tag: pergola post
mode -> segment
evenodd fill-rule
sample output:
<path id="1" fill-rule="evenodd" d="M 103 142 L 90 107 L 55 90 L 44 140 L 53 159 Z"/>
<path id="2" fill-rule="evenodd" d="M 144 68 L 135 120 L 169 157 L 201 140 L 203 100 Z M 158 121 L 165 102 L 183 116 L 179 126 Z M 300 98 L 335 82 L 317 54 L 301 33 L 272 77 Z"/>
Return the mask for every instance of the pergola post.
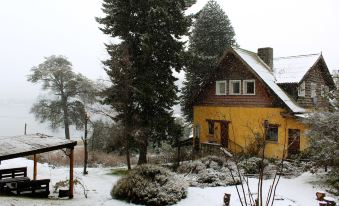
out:
<path id="1" fill-rule="evenodd" d="M 36 180 L 37 178 L 37 156 L 35 153 L 33 156 L 34 165 L 33 170 L 33 180 Z"/>
<path id="2" fill-rule="evenodd" d="M 69 157 L 70 161 L 70 172 L 69 177 L 70 175 L 69 184 L 69 198 L 71 199 L 73 198 L 74 186 L 74 178 L 73 174 L 74 160 L 74 147 L 73 147 L 71 148 L 70 149 L 70 153 Z"/>

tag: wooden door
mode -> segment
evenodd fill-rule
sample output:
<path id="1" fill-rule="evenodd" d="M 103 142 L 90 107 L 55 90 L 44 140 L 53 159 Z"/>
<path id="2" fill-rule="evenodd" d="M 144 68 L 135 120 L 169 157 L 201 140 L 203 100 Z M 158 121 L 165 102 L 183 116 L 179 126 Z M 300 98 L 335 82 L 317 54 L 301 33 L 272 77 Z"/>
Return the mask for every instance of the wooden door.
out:
<path id="1" fill-rule="evenodd" d="M 220 124 L 220 129 L 221 127 L 220 131 L 221 145 L 226 148 L 228 148 L 228 141 L 229 137 L 228 130 L 228 122 L 225 122 L 221 121 Z"/>
<path id="2" fill-rule="evenodd" d="M 289 129 L 288 132 L 288 156 L 301 153 L 300 152 L 300 130 L 298 129 Z"/>

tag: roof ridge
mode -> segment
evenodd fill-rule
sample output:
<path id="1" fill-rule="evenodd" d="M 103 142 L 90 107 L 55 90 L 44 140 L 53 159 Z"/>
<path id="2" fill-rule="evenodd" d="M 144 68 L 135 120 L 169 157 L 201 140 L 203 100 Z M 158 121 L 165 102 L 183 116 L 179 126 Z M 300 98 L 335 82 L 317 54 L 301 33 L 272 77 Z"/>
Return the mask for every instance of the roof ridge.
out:
<path id="1" fill-rule="evenodd" d="M 238 47 L 231 47 L 234 49 L 238 49 L 248 53 L 255 54 L 257 55 L 258 54 L 252 51 L 248 50 Z"/>
<path id="2" fill-rule="evenodd" d="M 276 57 L 272 59 L 285 59 L 294 58 L 298 58 L 310 56 L 317 56 L 315 55 L 319 56 L 318 55 L 320 56 L 321 55 L 321 51 L 320 53 L 307 54 L 299 55 L 290 56 L 280 57 Z"/>

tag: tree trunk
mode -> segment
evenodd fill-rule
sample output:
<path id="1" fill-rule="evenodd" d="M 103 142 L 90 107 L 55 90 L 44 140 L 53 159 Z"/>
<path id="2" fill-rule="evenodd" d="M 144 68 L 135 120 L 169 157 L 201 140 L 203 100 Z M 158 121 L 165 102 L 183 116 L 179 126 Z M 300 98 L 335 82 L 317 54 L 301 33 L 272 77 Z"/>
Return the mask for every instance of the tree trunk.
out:
<path id="1" fill-rule="evenodd" d="M 147 163 L 147 139 L 145 139 L 147 138 L 143 139 L 143 141 L 139 143 L 139 154 L 138 165 L 145 164 Z"/>
<path id="2" fill-rule="evenodd" d="M 128 170 L 131 170 L 130 155 L 130 139 L 127 131 L 128 129 L 125 123 L 124 130 L 124 138 L 126 142 L 126 159 Z"/>
<path id="3" fill-rule="evenodd" d="M 84 175 L 88 174 L 87 168 L 88 158 L 88 153 L 87 140 L 88 130 L 87 128 L 88 118 L 86 115 L 85 120 L 85 126 L 84 141 L 84 168 L 83 173 Z"/>
<path id="4" fill-rule="evenodd" d="M 127 143 L 128 145 L 126 148 L 126 158 L 128 170 L 131 170 L 130 153 L 129 150 L 129 143 Z M 127 140 L 128 142 L 130 141 L 128 140 Z"/>
<path id="5" fill-rule="evenodd" d="M 68 112 L 67 99 L 66 97 L 62 97 L 63 110 L 64 114 L 64 121 L 65 133 L 65 137 L 66 139 L 70 139 L 69 123 L 69 116 Z"/>

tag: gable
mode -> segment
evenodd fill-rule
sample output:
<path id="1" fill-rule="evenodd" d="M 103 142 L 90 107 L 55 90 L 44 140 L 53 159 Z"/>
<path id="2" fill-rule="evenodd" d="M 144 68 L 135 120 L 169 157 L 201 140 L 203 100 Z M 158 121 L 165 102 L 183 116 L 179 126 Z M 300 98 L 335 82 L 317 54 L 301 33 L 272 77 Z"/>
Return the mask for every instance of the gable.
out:
<path id="1" fill-rule="evenodd" d="M 318 62 L 306 73 L 301 82 L 305 83 L 305 95 L 303 96 L 298 96 L 297 99 L 298 104 L 306 108 L 311 108 L 316 106 L 318 108 L 329 108 L 330 105 L 326 95 L 322 95 L 322 89 L 324 93 L 324 87 L 326 86 L 332 89 L 333 89 L 334 85 L 334 82 L 331 76 L 323 59 L 324 58 L 320 58 Z M 316 85 L 315 86 L 316 102 L 314 102 L 314 98 L 311 95 L 312 91 L 312 84 Z"/>
<path id="2" fill-rule="evenodd" d="M 311 80 L 318 81 L 323 84 L 329 86 L 332 90 L 336 88 L 335 85 L 333 78 L 329 71 L 325 61 L 323 57 L 321 56 L 319 59 L 305 75 L 303 79 L 304 80 L 308 79 Z"/>
<path id="3" fill-rule="evenodd" d="M 275 78 L 273 74 L 265 63 L 258 57 L 256 53 L 251 52 L 238 48 L 231 48 L 226 50 L 223 56 L 220 61 L 220 65 L 224 61 L 233 61 L 230 59 L 228 59 L 228 55 L 233 54 L 235 59 L 237 59 L 241 61 L 245 67 L 255 75 L 268 89 L 267 91 L 271 91 L 273 95 L 279 99 L 283 106 L 285 106 L 294 113 L 302 113 L 306 112 L 306 110 L 297 105 L 292 98 L 289 97 L 275 82 Z M 206 93 L 208 89 L 205 88 L 209 87 L 209 89 L 211 85 L 215 80 L 218 74 L 215 71 L 211 76 L 210 81 L 204 84 L 201 89 L 196 96 L 192 101 L 193 104 L 202 104 L 202 98 L 207 96 L 201 93 Z"/>
<path id="4" fill-rule="evenodd" d="M 231 53 L 224 57 L 219 66 L 208 85 L 206 85 L 196 101 L 195 105 L 204 105 L 227 106 L 235 106 L 258 107 L 274 107 L 279 101 L 275 96 L 271 94 L 270 90 L 266 88 L 265 83 L 252 72 L 248 68 L 235 54 Z M 248 95 L 244 94 L 243 86 L 245 85 L 247 80 L 254 80 L 255 84 L 255 95 Z M 232 95 L 231 93 L 230 82 L 234 80 L 241 80 L 241 95 Z M 216 81 L 226 81 L 226 95 L 216 95 Z"/>

